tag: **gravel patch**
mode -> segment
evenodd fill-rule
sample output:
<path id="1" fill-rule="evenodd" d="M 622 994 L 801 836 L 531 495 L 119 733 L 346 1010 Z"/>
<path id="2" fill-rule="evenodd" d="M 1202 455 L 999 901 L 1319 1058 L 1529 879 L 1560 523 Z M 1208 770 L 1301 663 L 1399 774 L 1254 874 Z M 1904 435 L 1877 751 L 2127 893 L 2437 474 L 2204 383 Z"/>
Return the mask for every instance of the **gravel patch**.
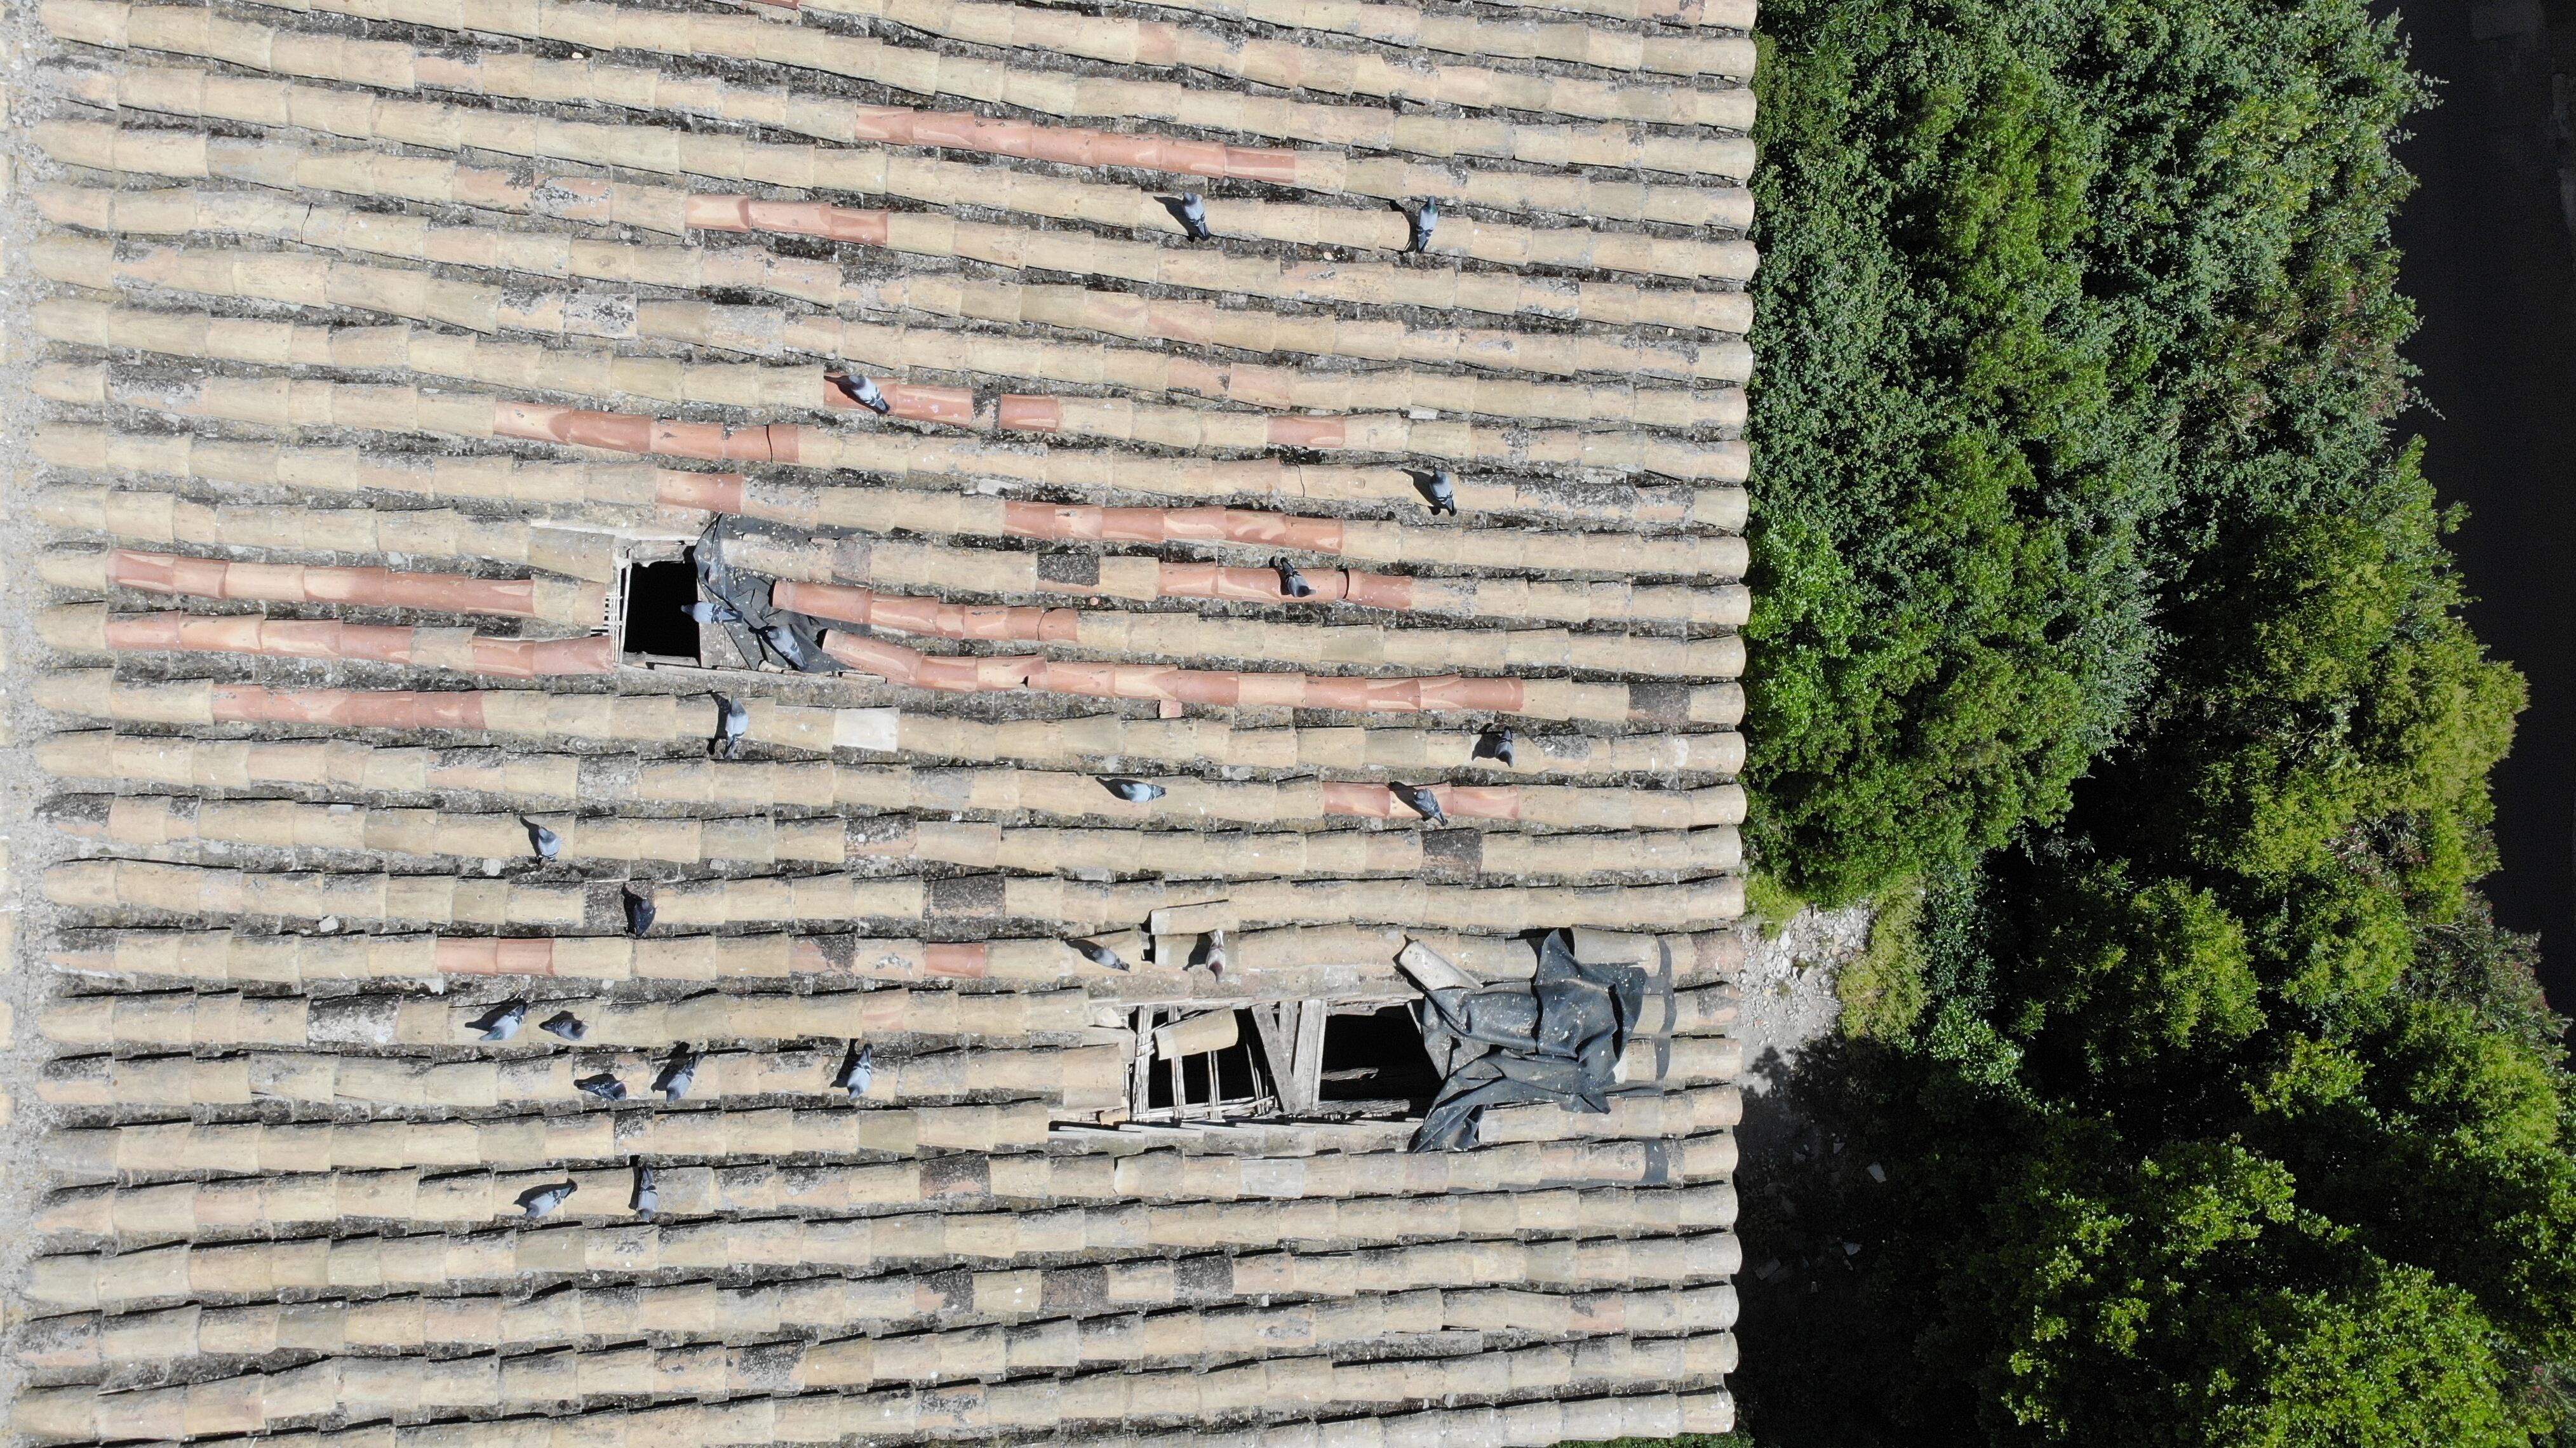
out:
<path id="1" fill-rule="evenodd" d="M 1775 935 L 1754 938 L 1740 980 L 1742 1000 L 1739 1028 L 1746 1050 L 1747 1071 L 1742 1084 L 1753 1101 L 1747 1104 L 1748 1128 L 1765 1114 L 1757 1103 L 1769 1096 L 1805 1047 L 1835 1031 L 1841 1008 L 1834 981 L 1842 965 L 1866 949 L 1874 914 L 1865 904 L 1833 910 L 1803 909 Z"/>

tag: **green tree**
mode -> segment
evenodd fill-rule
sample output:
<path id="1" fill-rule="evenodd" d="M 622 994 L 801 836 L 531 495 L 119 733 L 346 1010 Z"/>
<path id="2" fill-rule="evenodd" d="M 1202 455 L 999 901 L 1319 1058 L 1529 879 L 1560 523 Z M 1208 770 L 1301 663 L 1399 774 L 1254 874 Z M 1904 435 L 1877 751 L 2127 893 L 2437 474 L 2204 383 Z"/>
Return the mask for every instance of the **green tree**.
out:
<path id="1" fill-rule="evenodd" d="M 2013 1034 L 2079 1058 L 2072 1068 L 2092 1077 L 2127 1072 L 2177 1053 L 2194 1057 L 2231 1048 L 2255 1035 L 2265 1022 L 2244 930 L 2211 893 L 2172 877 L 2133 887 L 2123 867 L 2101 866 L 2052 898 L 2046 910 L 2049 923 L 2034 943 L 2017 987 Z"/>
<path id="2" fill-rule="evenodd" d="M 2487 774 L 2508 746 L 2522 685 L 2469 634 L 2432 489 L 2388 424 L 2406 396 L 2389 214 L 2409 186 L 2389 147 L 2423 92 L 2389 26 L 2356 0 L 1766 0 L 1757 340 L 1754 849 L 1780 886 L 1823 901 L 1900 889 L 1846 1005 L 1850 1041 L 1808 1059 L 1790 1089 L 1852 1152 L 1807 1158 L 1778 1213 L 1748 1220 L 1849 1277 L 1849 1317 L 1766 1340 L 1764 1288 L 1748 1285 L 1746 1422 L 1766 1443 L 2519 1444 L 2576 1425 L 2576 1086 L 2530 977 L 2528 945 L 2496 930 L 2468 886 L 2489 865 Z M 1795 1396 L 1833 1382 L 1830 1432 L 1798 1437 Z M 1787 1292 L 1767 1312 L 1819 1311 Z"/>
<path id="3" fill-rule="evenodd" d="M 2001 1325 L 1978 1368 L 1992 1441 L 2162 1447 L 2185 1444 L 2358 1448 L 2368 1445 L 2524 1445 L 2534 1425 L 2472 1299 L 2419 1270 L 2389 1264 L 2354 1246 L 2336 1226 L 2301 1209 L 2289 1171 L 2232 1143 L 2178 1143 L 2133 1165 L 2093 1170 L 2081 1155 L 2039 1157 L 1996 1205 L 1995 1249 L 1962 1272 L 1979 1311 Z"/>

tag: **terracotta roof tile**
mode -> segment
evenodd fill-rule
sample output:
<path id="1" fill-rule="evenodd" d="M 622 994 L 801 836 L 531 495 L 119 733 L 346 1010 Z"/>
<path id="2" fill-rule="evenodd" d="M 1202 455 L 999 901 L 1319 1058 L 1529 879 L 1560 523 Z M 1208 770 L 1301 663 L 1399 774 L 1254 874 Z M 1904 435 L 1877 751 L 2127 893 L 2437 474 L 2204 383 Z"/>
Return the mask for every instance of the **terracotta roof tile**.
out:
<path id="1" fill-rule="evenodd" d="M 34 643 L 6 663 L 54 731 L 27 743 L 44 785 L 16 840 L 43 902 L 39 1171 L 16 1429 L 40 1440 L 170 1441 L 253 1433 L 356 1448 L 1024 1441 L 1277 1448 L 1546 1443 L 1730 1429 L 1743 793 L 1750 297 L 1751 0 L 1520 0 L 1471 15 L 1377 3 L 1171 0 L 1106 20 L 1028 0 L 813 0 L 779 14 L 547 0 L 333 0 L 236 8 L 50 0 L 42 21 L 68 49 L 33 117 L 36 299 Z M 1407 1150 L 1443 1059 L 1347 1082 L 1321 1064 L 1359 1022 L 1410 1046 L 1420 948 L 1492 989 L 1524 989 L 1556 929 L 1589 967 L 1643 972 L 1597 1113 L 1539 1100 L 1486 1108 L 1472 1150 Z"/>

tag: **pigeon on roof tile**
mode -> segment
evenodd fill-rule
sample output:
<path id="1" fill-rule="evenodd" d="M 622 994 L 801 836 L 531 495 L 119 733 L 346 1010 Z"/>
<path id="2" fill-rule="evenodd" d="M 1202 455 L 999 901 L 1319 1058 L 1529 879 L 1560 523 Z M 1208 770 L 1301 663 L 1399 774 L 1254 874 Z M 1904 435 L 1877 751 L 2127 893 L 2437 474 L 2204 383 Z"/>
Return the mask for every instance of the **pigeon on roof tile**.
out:
<path id="1" fill-rule="evenodd" d="M 716 695 L 717 726 L 709 751 L 719 759 L 733 759 L 739 756 L 749 728 L 748 706 L 728 696 Z"/>
<path id="2" fill-rule="evenodd" d="M 1182 193 L 1172 209 L 1192 241 L 1206 241 L 1212 236 L 1206 220 L 1206 210 L 1203 197 L 1196 193 Z"/>
<path id="3" fill-rule="evenodd" d="M 558 858 L 562 849 L 562 839 L 555 831 L 535 821 L 523 819 L 533 851 L 539 858 L 550 861 Z"/>
<path id="4" fill-rule="evenodd" d="M 1224 931 L 1210 932 L 1200 937 L 1183 963 L 1183 969 L 1205 969 L 1212 979 L 1223 979 L 1228 961 L 1228 954 Z"/>
<path id="5" fill-rule="evenodd" d="M 1516 744 L 1516 731 L 1507 727 L 1501 727 L 1481 733 L 1473 751 L 1473 757 L 1492 759 L 1507 768 L 1514 767 Z"/>
<path id="6" fill-rule="evenodd" d="M 1444 812 L 1436 795 L 1430 788 L 1399 783 L 1390 783 L 1389 788 L 1394 797 L 1425 819 L 1436 824 L 1447 824 Z"/>
<path id="7" fill-rule="evenodd" d="M 1426 197 L 1406 212 L 1409 223 L 1408 253 L 1426 253 L 1439 223 L 1440 213 L 1437 199 Z"/>
<path id="8" fill-rule="evenodd" d="M 623 1082 L 610 1072 L 600 1072 L 576 1080 L 574 1084 L 579 1090 L 607 1102 L 621 1101 L 627 1098 L 629 1092 Z"/>
<path id="9" fill-rule="evenodd" d="M 677 1101 L 685 1097 L 694 1084 L 694 1075 L 702 1055 L 683 1042 L 676 1045 L 655 1083 L 655 1088 L 661 1091 L 666 1101 Z"/>
<path id="10" fill-rule="evenodd" d="M 622 896 L 625 918 L 631 936 L 642 937 L 649 932 L 657 916 L 657 908 L 652 898 L 636 891 L 630 886 Z"/>
<path id="11" fill-rule="evenodd" d="M 637 1216 L 649 1219 L 658 1213 L 658 1174 L 653 1167 L 637 1162 L 634 1168 L 634 1184 L 630 1200 L 630 1208 Z"/>
<path id="12" fill-rule="evenodd" d="M 691 619 L 702 625 L 721 623 L 744 622 L 743 615 L 731 605 L 719 601 L 702 601 L 686 605 L 683 610 Z"/>
<path id="13" fill-rule="evenodd" d="M 881 415 L 891 414 L 894 406 L 884 395 L 873 379 L 834 368 L 825 374 L 828 381 L 851 400 Z"/>
<path id="14" fill-rule="evenodd" d="M 855 1043 L 830 1083 L 833 1088 L 844 1090 L 851 1100 L 859 1100 L 869 1089 L 873 1080 L 874 1063 L 872 1046 Z"/>
<path id="15" fill-rule="evenodd" d="M 794 669 L 806 672 L 818 671 L 818 666 L 811 654 L 792 629 L 782 624 L 773 623 L 758 629 L 759 637 Z"/>
<path id="16" fill-rule="evenodd" d="M 539 1028 L 568 1042 L 579 1042 L 587 1036 L 587 1024 L 570 1010 L 562 1010 L 540 1022 Z"/>
<path id="17" fill-rule="evenodd" d="M 1446 470 L 1435 471 L 1423 486 L 1423 492 L 1433 513 L 1455 516 L 1458 512 L 1454 476 Z"/>
<path id="18" fill-rule="evenodd" d="M 1315 591 L 1312 585 L 1292 563 L 1283 558 L 1274 562 L 1283 595 L 1290 598 L 1305 598 L 1313 595 Z"/>
<path id="19" fill-rule="evenodd" d="M 1099 781 L 1112 795 L 1129 804 L 1143 804 L 1165 796 L 1168 792 L 1164 787 L 1143 781 L 1125 778 L 1107 778 Z"/>
<path id="20" fill-rule="evenodd" d="M 1125 972 L 1132 968 L 1124 959 L 1104 945 L 1096 941 L 1076 938 L 1068 941 L 1069 946 L 1090 963 L 1109 970 Z"/>
<path id="21" fill-rule="evenodd" d="M 548 1216 L 561 1207 L 578 1189 L 577 1183 L 566 1181 L 558 1184 L 530 1188 L 515 1199 L 527 1217 L 532 1219 Z"/>
<path id="22" fill-rule="evenodd" d="M 514 1038 L 523 1022 L 530 1005 L 524 1001 L 511 1001 L 493 1009 L 482 1017 L 470 1023 L 470 1027 L 481 1032 L 481 1040 L 497 1042 L 508 1041 Z"/>

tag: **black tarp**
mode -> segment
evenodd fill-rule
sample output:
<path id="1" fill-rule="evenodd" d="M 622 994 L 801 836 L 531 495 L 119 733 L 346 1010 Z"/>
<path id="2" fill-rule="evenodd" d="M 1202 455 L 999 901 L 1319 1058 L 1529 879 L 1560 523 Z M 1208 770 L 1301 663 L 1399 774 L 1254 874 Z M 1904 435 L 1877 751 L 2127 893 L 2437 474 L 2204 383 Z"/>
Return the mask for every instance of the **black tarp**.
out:
<path id="1" fill-rule="evenodd" d="M 702 535 L 694 554 L 700 587 L 719 607 L 712 621 L 725 630 L 744 659 L 755 664 L 765 659 L 802 672 L 834 672 L 840 667 L 821 647 L 821 637 L 827 626 L 866 632 L 854 625 L 827 625 L 824 621 L 775 607 L 772 601 L 773 578 L 733 568 L 725 547 L 739 532 L 738 520 L 729 515 L 716 518 Z"/>
<path id="2" fill-rule="evenodd" d="M 1586 964 L 1576 959 L 1570 931 L 1558 930 L 1542 938 L 1533 979 L 1526 985 L 1470 991 L 1460 987 L 1428 989 L 1420 1012 L 1426 1039 L 1437 1060 L 1446 1046 L 1452 1065 L 1410 1147 L 1414 1151 L 1457 1150 L 1477 1145 L 1477 1115 L 1486 1105 L 1553 1100 L 1570 1110 L 1606 1114 L 1622 1049 L 1638 1031 L 1655 978 L 1636 966 Z"/>

